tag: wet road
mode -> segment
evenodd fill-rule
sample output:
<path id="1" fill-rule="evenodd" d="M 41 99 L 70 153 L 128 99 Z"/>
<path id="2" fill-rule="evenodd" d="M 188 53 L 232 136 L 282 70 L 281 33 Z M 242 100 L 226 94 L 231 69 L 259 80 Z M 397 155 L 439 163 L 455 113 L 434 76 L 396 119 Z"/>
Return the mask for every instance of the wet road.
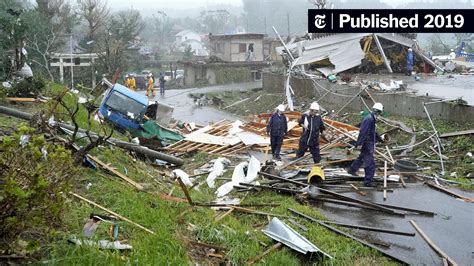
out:
<path id="1" fill-rule="evenodd" d="M 431 239 L 437 245 L 460 265 L 474 265 L 474 204 L 461 201 L 419 183 L 408 184 L 407 189 L 401 188 L 394 189 L 394 193 L 388 193 L 387 201 L 383 202 L 383 195 L 381 191 L 370 192 L 364 197 L 354 193 L 344 193 L 344 195 L 370 201 L 429 211 L 437 213 L 434 217 L 411 214 L 404 217 L 392 216 L 377 212 L 327 203 L 314 203 L 315 207 L 322 211 L 327 218 L 334 221 L 411 232 L 416 232 L 416 237 L 411 237 L 357 230 L 352 230 L 353 234 L 366 240 L 373 239 L 382 241 L 391 244 L 390 248 L 381 248 L 392 254 L 404 259 L 411 264 L 420 265 L 443 265 L 440 257 L 432 250 L 411 225 L 409 221 L 414 220 L 418 225 Z M 474 197 L 474 193 L 459 192 L 470 197 Z M 458 192 L 455 188 L 449 188 Z"/>
<path id="2" fill-rule="evenodd" d="M 462 97 L 463 100 L 467 101 L 469 105 L 474 105 L 474 89 L 472 85 L 474 82 L 474 75 L 459 75 L 453 74 L 451 78 L 447 77 L 450 75 L 434 76 L 422 76 L 422 80 L 418 81 L 419 82 L 412 80 L 408 81 L 409 89 L 416 91 L 417 95 L 426 95 L 440 97 L 444 99 L 454 99 Z"/>
<path id="3" fill-rule="evenodd" d="M 216 122 L 223 119 L 234 120 L 239 119 L 238 117 L 233 115 L 208 106 L 196 106 L 192 98 L 187 95 L 190 93 L 205 93 L 219 91 L 231 91 L 248 90 L 262 87 L 262 81 L 259 82 L 253 82 L 233 84 L 221 85 L 200 88 L 196 88 L 175 90 L 167 90 L 164 96 L 159 96 L 159 88 L 155 88 L 157 95 L 154 99 L 174 107 L 173 118 L 187 122 L 194 122 L 198 124 L 205 125 L 211 122 Z M 145 91 L 139 92 L 145 94 Z"/>

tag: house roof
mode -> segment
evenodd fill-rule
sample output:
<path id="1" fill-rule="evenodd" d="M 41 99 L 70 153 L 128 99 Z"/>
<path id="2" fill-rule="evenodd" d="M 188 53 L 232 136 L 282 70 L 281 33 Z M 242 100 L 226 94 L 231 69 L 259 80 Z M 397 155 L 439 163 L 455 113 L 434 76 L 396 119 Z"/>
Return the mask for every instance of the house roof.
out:
<path id="1" fill-rule="evenodd" d="M 243 33 L 239 34 L 233 34 L 215 35 L 209 35 L 209 39 L 212 41 L 213 40 L 232 39 L 232 38 L 239 39 L 244 39 L 259 38 L 263 39 L 265 35 L 264 34 L 254 33 Z"/>
<path id="2" fill-rule="evenodd" d="M 198 34 L 190 30 L 183 30 L 179 32 L 174 36 L 183 36 L 189 33 L 191 33 Z"/>

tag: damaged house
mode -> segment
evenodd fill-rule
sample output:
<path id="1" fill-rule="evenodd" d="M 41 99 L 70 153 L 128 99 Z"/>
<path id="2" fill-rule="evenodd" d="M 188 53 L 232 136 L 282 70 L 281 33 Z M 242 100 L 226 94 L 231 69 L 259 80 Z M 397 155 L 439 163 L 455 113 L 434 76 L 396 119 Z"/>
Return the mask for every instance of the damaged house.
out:
<path id="1" fill-rule="evenodd" d="M 192 86 L 199 82 L 212 85 L 217 84 L 252 81 L 261 79 L 261 71 L 267 64 L 264 59 L 264 34 L 247 33 L 243 34 L 217 35 L 209 34 L 210 48 L 210 59 L 203 61 L 192 61 L 184 62 L 184 84 L 188 86 Z"/>
<path id="2" fill-rule="evenodd" d="M 412 48 L 419 61 L 429 64 L 433 68 L 443 72 L 443 69 L 437 65 L 425 55 L 419 48 L 415 40 L 406 37 L 398 34 L 384 33 L 346 33 L 344 34 L 338 34 L 328 35 L 313 39 L 290 43 L 285 45 L 291 54 L 290 56 L 284 46 L 276 47 L 277 52 L 284 57 L 286 61 L 291 60 L 293 67 L 296 66 L 308 65 L 326 76 L 339 73 L 360 66 L 368 72 L 376 71 L 376 67 L 383 65 L 389 73 L 395 72 L 402 72 L 405 66 L 406 50 Z"/>

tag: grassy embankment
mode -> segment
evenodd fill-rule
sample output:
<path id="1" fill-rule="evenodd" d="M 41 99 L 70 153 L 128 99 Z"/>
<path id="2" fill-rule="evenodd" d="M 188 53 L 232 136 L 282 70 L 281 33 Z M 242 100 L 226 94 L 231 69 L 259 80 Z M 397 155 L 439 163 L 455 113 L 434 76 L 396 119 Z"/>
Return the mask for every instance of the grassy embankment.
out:
<path id="1" fill-rule="evenodd" d="M 68 195 L 68 201 L 63 213 L 64 225 L 60 228 L 51 228 L 47 243 L 41 250 L 44 255 L 35 262 L 46 262 L 53 265 L 99 265 L 122 264 L 157 265 L 188 265 L 189 261 L 218 264 L 219 260 L 207 257 L 195 247 L 186 244 L 185 238 L 201 241 L 226 247 L 225 258 L 237 264 L 241 264 L 263 252 L 266 248 L 258 242 L 262 242 L 269 246 L 273 244 L 271 239 L 262 234 L 258 227 L 268 222 L 267 217 L 247 214 L 234 213 L 215 223 L 216 212 L 208 208 L 196 207 L 192 208 L 186 203 L 178 203 L 162 200 L 156 194 L 163 193 L 167 194 L 174 188 L 172 196 L 185 197 L 176 183 L 168 183 L 167 169 L 156 169 L 135 158 L 118 148 L 101 147 L 91 153 L 132 179 L 146 186 L 146 192 L 140 192 L 117 177 L 100 170 L 82 168 L 80 177 L 73 181 L 71 190 L 140 224 L 157 233 L 153 235 L 125 222 L 121 222 L 121 239 L 127 239 L 134 249 L 128 253 L 124 253 L 100 250 L 96 248 L 78 247 L 67 243 L 66 239 L 72 235 L 80 236 L 84 224 L 90 213 L 105 213 Z M 355 242 L 336 235 L 319 226 L 294 217 L 309 229 L 307 233 L 296 229 L 321 249 L 335 257 L 334 264 L 346 265 L 353 264 L 365 265 L 369 264 L 386 265 L 393 263 L 378 253 Z M 289 196 L 285 196 L 270 192 L 260 192 L 246 195 L 233 192 L 232 196 L 241 197 L 243 203 L 279 203 L 280 207 L 269 207 L 259 208 L 263 211 L 290 215 L 286 208 L 291 207 L 318 218 L 323 218 L 317 210 L 310 206 L 302 205 Z M 283 248 L 268 255 L 261 261 L 273 265 L 321 264 L 317 258 L 305 258 L 288 248 Z M 188 156 L 182 169 L 189 173 L 194 169 L 216 157 L 199 153 Z M 191 196 L 195 201 L 208 202 L 215 198 L 213 191 L 204 184 L 199 190 L 191 189 Z M 20 120 L 0 115 L 1 125 L 16 127 Z M 98 228 L 97 238 L 107 239 L 108 224 L 104 223 Z M 223 177 L 229 178 L 233 172 L 230 168 Z M 217 186 L 227 181 L 219 180 Z M 17 105 L 17 109 L 24 109 L 22 105 Z M 332 264 L 328 260 L 324 264 Z M 200 181 L 206 178 L 201 176 Z"/>

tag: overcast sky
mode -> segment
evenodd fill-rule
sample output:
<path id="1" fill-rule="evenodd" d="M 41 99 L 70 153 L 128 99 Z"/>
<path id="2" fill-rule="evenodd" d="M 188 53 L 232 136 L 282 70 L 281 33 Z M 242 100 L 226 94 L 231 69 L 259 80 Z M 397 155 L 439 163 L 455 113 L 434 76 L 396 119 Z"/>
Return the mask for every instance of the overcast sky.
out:
<path id="1" fill-rule="evenodd" d="M 126 8 L 133 7 L 134 9 L 151 8 L 177 8 L 175 9 L 187 8 L 185 9 L 202 7 L 204 8 L 209 5 L 221 4 L 225 4 L 237 6 L 242 6 L 242 0 L 131 0 L 108 0 L 109 5 L 115 8 Z"/>

